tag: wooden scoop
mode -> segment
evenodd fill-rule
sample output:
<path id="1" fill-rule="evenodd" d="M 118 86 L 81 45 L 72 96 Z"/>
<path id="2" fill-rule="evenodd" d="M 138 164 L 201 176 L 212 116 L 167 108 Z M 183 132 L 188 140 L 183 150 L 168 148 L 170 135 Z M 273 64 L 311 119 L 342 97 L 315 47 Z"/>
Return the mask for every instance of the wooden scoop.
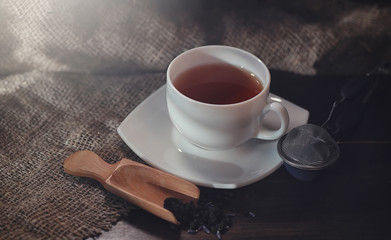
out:
<path id="1" fill-rule="evenodd" d="M 197 186 L 185 180 L 148 166 L 125 158 L 114 164 L 107 163 L 96 154 L 90 151 L 80 151 L 69 156 L 64 162 L 64 171 L 72 175 L 92 178 L 100 182 L 104 188 L 155 215 L 172 223 L 180 224 L 171 212 L 164 208 L 164 200 L 169 197 L 181 199 L 184 201 L 193 201 L 196 203 L 199 197 L 200 191 Z"/>

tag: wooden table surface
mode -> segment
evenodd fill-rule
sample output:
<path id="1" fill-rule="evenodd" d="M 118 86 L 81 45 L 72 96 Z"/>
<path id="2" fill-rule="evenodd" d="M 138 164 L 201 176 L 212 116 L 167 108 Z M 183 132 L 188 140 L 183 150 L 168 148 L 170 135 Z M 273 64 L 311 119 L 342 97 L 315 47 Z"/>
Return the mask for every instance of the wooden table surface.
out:
<path id="1" fill-rule="evenodd" d="M 232 197 L 225 204 L 225 212 L 235 214 L 232 227 L 223 235 L 222 239 L 383 239 L 391 239 L 390 229 L 391 225 L 391 143 L 390 118 L 391 101 L 387 100 L 391 93 L 389 78 L 376 91 L 358 126 L 352 133 L 338 138 L 341 153 L 339 160 L 318 179 L 312 182 L 302 182 L 295 179 L 282 167 L 272 174 L 259 182 L 235 190 L 225 190 L 201 188 L 201 192 L 206 192 L 217 196 L 228 193 Z M 326 119 L 332 103 L 338 96 L 340 87 L 351 77 L 324 76 L 320 77 L 302 76 L 281 72 L 272 71 L 272 92 L 310 111 L 309 123 L 320 124 Z M 217 239 L 216 235 L 201 232 L 192 234 L 176 229 L 170 224 L 140 209 L 136 209 L 118 223 L 109 231 L 102 234 L 98 240 L 115 239 Z M 250 217 L 249 212 L 255 213 Z"/>

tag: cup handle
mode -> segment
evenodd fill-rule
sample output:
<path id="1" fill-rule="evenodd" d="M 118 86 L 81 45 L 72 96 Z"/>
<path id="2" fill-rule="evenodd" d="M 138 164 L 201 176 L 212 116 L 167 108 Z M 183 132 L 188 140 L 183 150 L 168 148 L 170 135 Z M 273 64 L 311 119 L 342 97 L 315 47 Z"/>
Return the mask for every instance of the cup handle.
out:
<path id="1" fill-rule="evenodd" d="M 258 132 L 256 135 L 256 138 L 267 140 L 274 140 L 282 136 L 286 131 L 288 127 L 289 123 L 289 117 L 288 113 L 286 109 L 281 103 L 277 102 L 271 102 L 266 105 L 263 109 L 260 118 L 260 124 Z M 280 128 L 276 130 L 271 130 L 264 126 L 263 121 L 265 115 L 271 111 L 272 111 L 276 113 L 280 120 Z"/>

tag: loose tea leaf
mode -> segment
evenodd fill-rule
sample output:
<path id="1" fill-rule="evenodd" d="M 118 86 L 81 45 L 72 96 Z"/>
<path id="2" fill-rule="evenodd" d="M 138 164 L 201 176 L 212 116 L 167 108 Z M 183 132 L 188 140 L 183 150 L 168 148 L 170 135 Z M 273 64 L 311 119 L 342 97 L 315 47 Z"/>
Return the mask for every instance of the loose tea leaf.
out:
<path id="1" fill-rule="evenodd" d="M 256 214 L 254 212 L 250 211 L 248 213 L 249 216 L 255 218 L 256 216 Z"/>
<path id="2" fill-rule="evenodd" d="M 222 239 L 222 235 L 232 226 L 232 217 L 236 216 L 233 214 L 225 214 L 220 200 L 218 205 L 206 199 L 200 199 L 197 205 L 192 202 L 186 203 L 179 199 L 175 198 L 167 198 L 164 203 L 164 207 L 173 213 L 173 214 L 181 224 L 182 228 L 186 230 L 191 234 L 195 234 L 201 231 L 207 234 L 215 234 L 218 239 Z M 222 196 L 226 199 L 230 196 Z"/>

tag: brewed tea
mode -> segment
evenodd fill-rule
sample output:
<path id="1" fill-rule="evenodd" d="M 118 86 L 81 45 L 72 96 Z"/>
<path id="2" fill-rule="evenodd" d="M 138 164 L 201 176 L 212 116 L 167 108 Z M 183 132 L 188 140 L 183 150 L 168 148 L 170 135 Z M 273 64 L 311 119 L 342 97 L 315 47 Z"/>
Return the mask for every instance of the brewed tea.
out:
<path id="1" fill-rule="evenodd" d="M 191 68 L 183 72 L 174 80 L 174 86 L 184 95 L 197 101 L 212 104 L 232 104 L 241 102 L 249 99 L 260 93 L 263 89 L 262 83 L 255 75 L 244 69 L 228 64 L 206 64 Z"/>

